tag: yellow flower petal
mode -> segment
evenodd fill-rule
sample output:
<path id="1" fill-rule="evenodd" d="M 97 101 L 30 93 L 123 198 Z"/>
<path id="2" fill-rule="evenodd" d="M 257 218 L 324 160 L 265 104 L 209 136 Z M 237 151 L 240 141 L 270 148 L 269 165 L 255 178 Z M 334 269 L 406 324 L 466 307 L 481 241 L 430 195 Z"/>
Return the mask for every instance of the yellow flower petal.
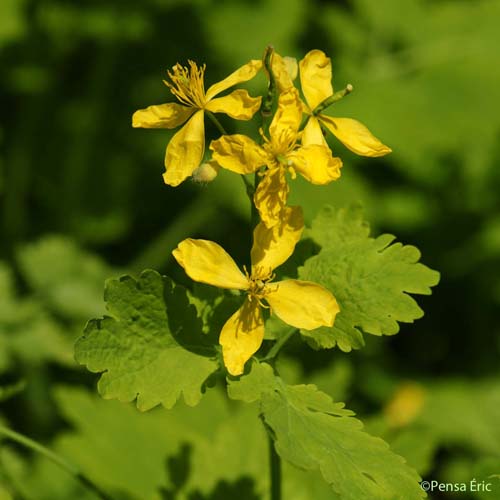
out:
<path id="1" fill-rule="evenodd" d="M 224 113 L 236 119 L 243 120 L 250 120 L 260 107 L 261 101 L 261 97 L 254 98 L 250 96 L 246 90 L 239 89 L 226 96 L 213 99 L 206 104 L 205 109 L 215 113 Z"/>
<path id="2" fill-rule="evenodd" d="M 299 62 L 300 72 L 300 76 L 302 91 L 306 99 L 308 105 L 312 112 L 320 103 L 333 94 L 332 79 L 332 73 L 331 60 L 321 50 L 312 50 Z"/>
<path id="3" fill-rule="evenodd" d="M 227 289 L 246 289 L 248 286 L 248 280 L 239 269 L 234 261 L 221 246 L 214 242 L 205 240 L 188 238 L 182 241 L 172 253 L 177 262 L 183 267 L 189 277 L 195 281 Z"/>
<path id="4" fill-rule="evenodd" d="M 268 159 L 268 155 L 265 150 L 258 145 L 251 139 L 244 135 L 240 134 L 225 136 L 211 142 L 210 148 L 213 152 L 213 159 L 222 167 L 237 173 L 244 174 L 255 172 L 258 168 L 267 163 Z"/>
<path id="5" fill-rule="evenodd" d="M 256 300 L 250 300 L 247 298 L 242 307 L 231 316 L 222 329 L 219 340 L 222 348 L 224 363 L 228 371 L 232 375 L 237 376 L 242 374 L 244 370 L 244 365 L 259 348 L 261 346 L 264 336 L 264 323 L 259 304 Z"/>
<path id="6" fill-rule="evenodd" d="M 254 230 L 253 237 L 253 244 L 251 252 L 252 274 L 252 279 L 267 279 L 275 268 L 279 266 L 287 260 L 292 254 L 297 243 L 300 239 L 304 226 L 304 221 L 301 207 L 296 206 L 294 207 L 285 207 L 282 213 L 282 219 L 278 224 L 271 228 L 267 228 L 264 223 L 260 222 Z"/>
<path id="7" fill-rule="evenodd" d="M 297 151 L 287 155 L 287 159 L 291 160 L 295 169 L 307 180 L 312 183 L 318 185 L 323 185 L 339 178 L 342 165 L 341 159 L 337 157 L 333 157 L 329 148 L 323 145 L 313 144 L 301 148 Z"/>
<path id="8" fill-rule="evenodd" d="M 321 326 L 332 326 L 336 315 L 339 311 L 339 307 L 335 298 L 328 290 L 315 283 L 297 280 L 287 280 L 266 285 L 272 290 L 266 297 L 266 300 L 271 307 L 271 311 L 289 325 L 307 330 L 311 330 Z"/>
<path id="9" fill-rule="evenodd" d="M 301 141 L 302 145 L 307 146 L 307 145 L 316 144 L 322 145 L 328 147 L 328 145 L 324 136 L 319 122 L 316 117 L 311 115 L 308 120 L 303 132 Z"/>
<path id="10" fill-rule="evenodd" d="M 211 86 L 206 93 L 206 101 L 210 100 L 218 94 L 236 84 L 247 81 L 255 76 L 262 66 L 262 61 L 258 60 L 251 60 L 223 80 Z"/>
<path id="11" fill-rule="evenodd" d="M 200 109 L 188 121 L 172 138 L 169 143 L 166 150 L 165 163 L 166 171 L 163 175 L 164 182 L 169 185 L 173 186 L 177 186 L 193 173 L 193 172 L 200 164 L 203 157 L 205 144 L 204 123 L 204 113 Z"/>
<path id="12" fill-rule="evenodd" d="M 366 126 L 356 120 L 348 118 L 335 118 L 322 114 L 319 117 L 322 122 L 344 145 L 356 154 L 369 157 L 378 157 L 383 156 L 393 151 L 381 142 L 370 132 Z"/>
<path id="13" fill-rule="evenodd" d="M 135 128 L 174 128 L 181 125 L 183 123 L 196 111 L 194 108 L 188 107 L 175 103 L 166 103 L 168 104 L 157 105 L 153 105 L 135 112 L 132 118 L 132 126 Z"/>
<path id="14" fill-rule="evenodd" d="M 269 128 L 269 133 L 273 144 L 279 145 L 285 150 L 291 139 L 296 139 L 302 118 L 302 106 L 297 89 L 293 87 L 280 94 L 278 100 L 278 107 Z"/>
<path id="15" fill-rule="evenodd" d="M 254 202 L 256 207 L 259 212 L 260 218 L 267 227 L 271 227 L 275 225 L 279 222 L 283 210 L 286 205 L 289 190 L 285 175 L 284 168 L 276 168 L 267 171 L 265 175 L 261 180 L 254 195 Z"/>
<path id="16" fill-rule="evenodd" d="M 287 57 L 283 57 L 275 52 L 274 52 L 272 57 L 271 66 L 271 70 L 275 79 L 278 89 L 280 93 L 288 89 L 293 86 L 293 81 L 297 74 L 297 61 L 293 58 Z"/>

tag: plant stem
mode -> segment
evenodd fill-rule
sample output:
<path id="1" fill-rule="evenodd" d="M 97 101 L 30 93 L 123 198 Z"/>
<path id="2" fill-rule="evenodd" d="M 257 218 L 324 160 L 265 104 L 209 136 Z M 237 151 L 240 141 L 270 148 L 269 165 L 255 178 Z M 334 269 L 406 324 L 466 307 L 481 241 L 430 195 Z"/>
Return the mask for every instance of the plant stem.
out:
<path id="1" fill-rule="evenodd" d="M 0 424 L 0 434 L 35 452 L 39 453 L 47 458 L 74 477 L 88 490 L 93 492 L 96 496 L 102 500 L 111 500 L 113 499 L 104 492 L 78 469 L 78 467 L 72 464 L 65 459 L 39 443 Z"/>
<path id="2" fill-rule="evenodd" d="M 269 80 L 267 92 L 263 100 L 261 109 L 262 123 L 262 128 L 265 134 L 267 133 L 272 116 L 272 111 L 277 95 L 276 89 L 277 91 L 276 81 L 272 69 L 272 61 L 274 53 L 274 49 L 272 46 L 268 46 L 263 57 L 264 63 L 264 68 Z"/>
<path id="3" fill-rule="evenodd" d="M 270 472 L 270 500 L 281 500 L 281 460 L 275 449 L 274 442 L 272 437 L 268 431 L 269 458 Z"/>
<path id="4" fill-rule="evenodd" d="M 325 109 L 336 102 L 337 102 L 347 95 L 353 91 L 353 86 L 349 83 L 345 88 L 335 93 L 331 96 L 327 98 L 318 105 L 312 112 L 315 116 L 321 113 Z"/>
<path id="5" fill-rule="evenodd" d="M 251 224 L 252 228 L 255 228 L 260 221 L 260 216 L 254 201 L 253 195 L 252 193 L 252 197 L 250 197 L 251 207 Z M 253 192 L 254 194 L 256 192 L 260 179 L 258 171 L 256 171 L 254 175 L 254 179 Z"/>
<path id="6" fill-rule="evenodd" d="M 208 111 L 205 110 L 205 113 L 216 127 L 222 135 L 226 135 L 228 134 L 225 130 L 224 128 L 219 121 L 212 112 Z"/>
<path id="7" fill-rule="evenodd" d="M 265 357 L 260 361 L 267 361 L 271 360 L 276 357 L 279 352 L 286 342 L 290 339 L 292 335 L 296 333 L 297 329 L 293 327 L 290 327 L 285 334 L 284 334 L 278 339 Z"/>

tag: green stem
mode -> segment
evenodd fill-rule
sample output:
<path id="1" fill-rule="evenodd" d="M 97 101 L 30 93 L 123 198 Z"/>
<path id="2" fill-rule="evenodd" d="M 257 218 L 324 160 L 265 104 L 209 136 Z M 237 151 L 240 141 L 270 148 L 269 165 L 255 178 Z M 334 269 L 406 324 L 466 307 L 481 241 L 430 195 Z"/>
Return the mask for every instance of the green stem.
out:
<path id="1" fill-rule="evenodd" d="M 270 472 L 270 500 L 281 500 L 281 460 L 275 449 L 273 437 L 268 433 L 269 458 Z"/>
<path id="2" fill-rule="evenodd" d="M 205 113 L 216 127 L 222 135 L 228 135 L 228 133 L 227 133 L 222 125 L 212 112 L 208 111 L 205 110 Z"/>
<path id="3" fill-rule="evenodd" d="M 252 228 L 255 228 L 260 221 L 260 218 L 259 213 L 253 199 L 253 193 L 251 198 L 250 197 L 251 207 L 251 224 Z M 260 181 L 260 177 L 258 173 L 258 171 L 256 171 L 254 175 L 254 179 L 253 192 L 254 194 L 256 192 L 258 185 Z"/>
<path id="4" fill-rule="evenodd" d="M 336 102 L 337 102 L 347 95 L 353 91 L 353 86 L 349 83 L 345 88 L 335 93 L 331 96 L 327 98 L 323 101 L 313 110 L 312 114 L 315 115 L 319 114 L 328 107 Z"/>
<path id="5" fill-rule="evenodd" d="M 268 361 L 274 359 L 278 354 L 281 349 L 288 341 L 297 331 L 297 329 L 291 326 L 275 343 L 268 353 L 261 361 Z"/>
<path id="6" fill-rule="evenodd" d="M 269 80 L 267 92 L 266 96 L 264 97 L 261 109 L 262 123 L 262 128 L 265 134 L 267 132 L 272 115 L 272 110 L 277 94 L 276 89 L 277 91 L 276 81 L 272 71 L 272 60 L 274 52 L 274 48 L 271 46 L 267 46 L 264 56 L 264 68 L 267 74 Z"/>
<path id="7" fill-rule="evenodd" d="M 4 426 L 0 425 L 0 434 L 35 452 L 39 453 L 63 469 L 78 480 L 87 490 L 92 491 L 95 495 L 102 500 L 113 500 L 87 477 L 74 465 L 44 446 L 37 442 Z"/>
<path id="8" fill-rule="evenodd" d="M 228 135 L 227 131 L 226 131 L 222 125 L 212 112 L 205 110 L 205 113 L 216 127 L 222 135 Z M 243 181 L 245 186 L 246 192 L 250 200 L 252 201 L 253 197 L 254 188 L 248 180 L 245 175 L 241 174 L 241 177 Z"/>

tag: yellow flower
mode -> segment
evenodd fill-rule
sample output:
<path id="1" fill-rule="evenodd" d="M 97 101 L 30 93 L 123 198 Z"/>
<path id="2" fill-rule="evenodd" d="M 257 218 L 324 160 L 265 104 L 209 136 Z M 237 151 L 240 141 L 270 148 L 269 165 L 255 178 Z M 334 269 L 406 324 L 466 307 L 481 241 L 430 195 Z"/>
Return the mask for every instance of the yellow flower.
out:
<path id="1" fill-rule="evenodd" d="M 192 61 L 188 61 L 189 68 L 176 64 L 168 74 L 171 82 L 164 82 L 181 104 L 171 103 L 150 106 L 135 112 L 132 121 L 133 127 L 146 128 L 174 128 L 186 123 L 172 138 L 166 149 L 165 163 L 166 171 L 163 175 L 164 182 L 172 186 L 177 186 L 193 173 L 202 161 L 205 148 L 204 111 L 216 113 L 224 113 L 236 119 L 249 120 L 260 107 L 261 97 L 252 98 L 246 90 L 238 89 L 224 97 L 214 98 L 221 92 L 236 84 L 247 81 L 255 76 L 263 64 L 258 60 L 252 60 L 221 81 L 213 85 L 205 92 L 204 85 L 205 66 L 199 67 Z"/>
<path id="2" fill-rule="evenodd" d="M 229 319 L 222 328 L 219 341 L 222 346 L 224 363 L 231 375 L 239 375 L 243 373 L 245 363 L 261 346 L 264 336 L 264 321 L 261 308 L 270 306 L 272 312 L 285 322 L 297 328 L 309 330 L 322 326 L 332 326 L 339 307 L 333 295 L 326 289 L 315 283 L 297 280 L 285 280 L 270 284 L 274 276 L 272 271 L 291 256 L 303 230 L 303 219 L 300 207 L 288 207 L 285 211 L 280 231 L 269 229 L 262 223 L 258 224 L 254 231 L 254 240 L 251 252 L 251 272 L 242 273 L 232 258 L 216 243 L 204 240 L 188 239 L 181 242 L 173 252 L 175 258 L 193 280 L 222 288 L 242 290 L 248 294 L 243 304 Z"/>
<path id="3" fill-rule="evenodd" d="M 302 91 L 306 100 L 305 112 L 310 115 L 303 134 L 303 144 L 326 144 L 320 125 L 320 122 L 348 148 L 356 154 L 371 157 L 383 156 L 393 151 L 388 147 L 380 142 L 364 125 L 356 120 L 348 118 L 336 118 L 320 113 L 315 115 L 313 112 L 318 105 L 334 94 L 332 83 L 332 73 L 331 60 L 321 50 L 312 50 L 299 62 L 299 69 Z"/>
<path id="4" fill-rule="evenodd" d="M 287 200 L 288 190 L 285 174 L 288 170 L 294 179 L 297 171 L 312 184 L 326 184 L 340 176 L 341 160 L 332 156 L 328 146 L 315 144 L 303 145 L 299 143 L 300 134 L 299 129 L 302 117 L 302 105 L 296 88 L 292 87 L 281 93 L 278 100 L 278 107 L 269 128 L 270 139 L 263 136 L 264 144 L 260 146 L 247 136 L 240 134 L 225 136 L 211 142 L 210 148 L 213 152 L 213 158 L 222 167 L 237 173 L 244 174 L 254 172 L 264 165 L 268 167 L 255 193 L 254 201 L 263 222 L 269 227 L 278 223 Z"/>

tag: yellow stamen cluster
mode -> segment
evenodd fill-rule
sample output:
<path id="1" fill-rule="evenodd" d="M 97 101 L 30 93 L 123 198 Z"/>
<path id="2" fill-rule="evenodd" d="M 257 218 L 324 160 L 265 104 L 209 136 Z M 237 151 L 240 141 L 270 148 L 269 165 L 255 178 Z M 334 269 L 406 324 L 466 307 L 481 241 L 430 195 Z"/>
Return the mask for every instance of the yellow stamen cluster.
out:
<path id="1" fill-rule="evenodd" d="M 250 301 L 256 300 L 259 305 L 264 308 L 268 308 L 270 307 L 261 301 L 270 293 L 277 291 L 279 285 L 271 286 L 269 284 L 276 276 L 270 268 L 267 273 L 263 273 L 261 269 L 257 268 L 253 273 L 260 278 L 254 278 L 248 271 L 245 265 L 244 268 L 245 275 L 248 280 L 248 287 L 247 291 Z"/>
<path id="2" fill-rule="evenodd" d="M 202 109 L 205 105 L 204 73 L 206 65 L 200 67 L 194 62 L 188 59 L 189 68 L 181 65 L 178 62 L 172 69 L 172 71 L 167 71 L 169 77 L 172 83 L 164 82 L 168 87 L 174 96 L 183 104 L 190 107 L 194 107 Z"/>

